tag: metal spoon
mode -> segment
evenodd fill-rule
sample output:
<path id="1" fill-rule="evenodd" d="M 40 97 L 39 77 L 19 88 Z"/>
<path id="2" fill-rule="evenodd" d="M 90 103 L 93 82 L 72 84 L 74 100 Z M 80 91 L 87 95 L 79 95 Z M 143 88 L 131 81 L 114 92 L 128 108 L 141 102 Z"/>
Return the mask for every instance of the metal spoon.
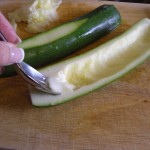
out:
<path id="1" fill-rule="evenodd" d="M 50 86 L 48 81 L 48 77 L 45 76 L 32 67 L 26 63 L 25 62 L 22 62 L 14 64 L 16 69 L 17 73 L 22 76 L 24 80 L 32 86 L 35 87 L 35 88 L 48 93 L 53 95 L 57 95 L 61 94 L 54 91 L 53 90 Z M 7 42 L 7 41 L 3 34 L 0 31 L 0 40 L 3 41 Z"/>

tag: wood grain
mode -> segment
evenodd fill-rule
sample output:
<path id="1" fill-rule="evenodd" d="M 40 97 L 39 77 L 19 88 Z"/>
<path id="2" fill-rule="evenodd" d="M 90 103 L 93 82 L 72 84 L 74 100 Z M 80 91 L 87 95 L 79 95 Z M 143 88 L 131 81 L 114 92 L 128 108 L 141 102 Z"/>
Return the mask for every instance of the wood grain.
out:
<path id="1" fill-rule="evenodd" d="M 27 86 L 21 78 L 17 76 L 15 77 L 4 79 L 0 79 L 0 147 L 21 150 L 111 150 L 150 150 L 150 66 L 150 60 L 148 60 L 132 72 L 121 79 L 102 89 L 96 91 L 88 95 L 56 107 L 42 108 L 36 108 L 31 105 L 30 98 Z M 78 0 L 74 1 L 68 0 L 64 0 L 58 11 L 60 17 L 58 20 L 50 25 L 49 28 L 53 27 L 85 13 L 95 8 L 100 5 L 107 3 L 114 4 L 120 11 L 123 21 L 119 28 L 110 34 L 99 40 L 85 49 L 81 50 L 78 54 L 106 41 L 122 33 L 132 25 L 139 20 L 146 17 L 150 18 L 150 4 L 144 4 L 121 3 L 113 2 L 108 2 L 93 0 Z M 0 1 L 0 9 L 7 17 L 7 13 L 13 10 L 23 4 L 24 5 L 30 1 L 10 0 L 6 0 L 4 1 Z M 24 24 L 20 24 L 17 33 L 23 39 L 32 35 L 24 31 Z"/>

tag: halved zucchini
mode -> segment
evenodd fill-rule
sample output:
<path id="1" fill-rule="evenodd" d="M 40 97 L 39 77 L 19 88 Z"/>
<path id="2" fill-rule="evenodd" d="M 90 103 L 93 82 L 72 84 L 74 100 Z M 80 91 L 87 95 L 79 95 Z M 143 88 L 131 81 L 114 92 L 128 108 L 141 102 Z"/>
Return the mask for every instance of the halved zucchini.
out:
<path id="1" fill-rule="evenodd" d="M 81 96 L 93 91 L 106 85 L 121 77 L 136 67 L 150 57 L 150 20 L 145 18 L 136 24 L 127 31 L 121 35 L 90 51 L 79 56 L 75 57 L 54 65 L 44 68 L 40 71 L 44 74 L 49 77 L 49 81 L 52 88 L 56 91 L 61 93 L 61 95 L 54 96 L 37 90 L 30 87 L 30 93 L 32 102 L 34 106 L 42 107 L 47 106 L 60 104 L 70 100 Z"/>

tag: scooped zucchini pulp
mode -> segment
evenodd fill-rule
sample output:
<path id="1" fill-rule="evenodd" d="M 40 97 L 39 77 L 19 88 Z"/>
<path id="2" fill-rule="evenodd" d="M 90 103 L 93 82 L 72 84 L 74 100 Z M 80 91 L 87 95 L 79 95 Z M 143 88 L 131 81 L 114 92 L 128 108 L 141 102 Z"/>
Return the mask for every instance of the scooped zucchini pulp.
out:
<path id="1" fill-rule="evenodd" d="M 49 81 L 52 88 L 56 91 L 62 94 L 55 96 L 41 92 L 35 89 L 30 87 L 30 92 L 32 103 L 36 106 L 41 107 L 60 104 L 75 98 L 79 97 L 104 86 L 123 76 L 124 75 L 135 68 L 145 60 L 150 57 L 150 20 L 145 18 L 137 23 L 123 34 L 97 47 L 90 51 L 75 57 L 54 65 L 45 67 L 40 71 L 44 74 L 49 77 Z"/>
<path id="2" fill-rule="evenodd" d="M 34 36 L 24 40 L 23 41 L 19 46 L 25 50 L 25 57 L 24 61 L 29 64 L 35 68 L 37 68 L 45 65 L 50 64 L 50 63 L 65 57 L 88 45 L 103 36 L 107 34 L 116 28 L 120 24 L 121 20 L 120 14 L 119 13 L 117 9 L 112 5 L 102 5 L 94 10 L 80 17 L 47 31 Z M 11 76 L 15 74 L 17 74 L 16 73 L 14 68 L 13 65 L 6 67 L 5 73 L 3 73 L 0 77 Z"/>

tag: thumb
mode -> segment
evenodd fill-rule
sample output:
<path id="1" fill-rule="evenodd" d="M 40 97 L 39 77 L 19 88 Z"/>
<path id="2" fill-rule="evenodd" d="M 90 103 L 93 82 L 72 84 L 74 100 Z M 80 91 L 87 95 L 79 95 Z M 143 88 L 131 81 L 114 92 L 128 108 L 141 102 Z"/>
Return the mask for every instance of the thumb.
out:
<path id="1" fill-rule="evenodd" d="M 24 57 L 24 53 L 23 49 L 16 47 L 16 45 L 6 42 L 4 42 L 0 41 L 0 66 L 4 66 L 9 65 L 15 63 L 21 62 L 22 61 Z"/>

